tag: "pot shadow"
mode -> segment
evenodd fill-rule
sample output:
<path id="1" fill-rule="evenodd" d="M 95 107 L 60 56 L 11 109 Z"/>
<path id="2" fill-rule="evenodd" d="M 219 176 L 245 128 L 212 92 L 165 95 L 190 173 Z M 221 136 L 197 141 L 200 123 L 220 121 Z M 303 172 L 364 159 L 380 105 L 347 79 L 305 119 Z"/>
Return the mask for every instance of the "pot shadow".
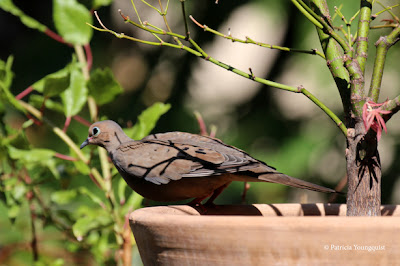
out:
<path id="1" fill-rule="evenodd" d="M 381 210 L 381 215 L 384 216 L 393 216 L 394 213 L 398 205 L 384 205 Z"/>
<path id="2" fill-rule="evenodd" d="M 305 204 L 293 203 L 295 204 L 264 204 L 242 205 L 218 205 L 210 207 L 198 206 L 194 207 L 187 205 L 172 205 L 160 207 L 150 207 L 155 209 L 160 213 L 178 215 L 203 216 L 253 216 L 276 217 L 288 217 L 311 216 L 333 216 L 342 217 L 346 216 L 346 204 L 313 203 Z M 383 205 L 381 212 L 382 216 L 400 216 L 400 213 L 396 205 Z"/>
<path id="3" fill-rule="evenodd" d="M 188 215 L 209 215 L 226 216 L 230 215 L 239 216 L 307 216 L 336 216 L 340 215 L 340 208 L 343 204 L 255 204 L 253 205 L 217 205 L 210 207 L 198 206 L 194 207 L 186 205 L 182 205 L 168 206 L 169 208 L 173 208 L 175 212 L 179 211 L 180 213 Z"/>

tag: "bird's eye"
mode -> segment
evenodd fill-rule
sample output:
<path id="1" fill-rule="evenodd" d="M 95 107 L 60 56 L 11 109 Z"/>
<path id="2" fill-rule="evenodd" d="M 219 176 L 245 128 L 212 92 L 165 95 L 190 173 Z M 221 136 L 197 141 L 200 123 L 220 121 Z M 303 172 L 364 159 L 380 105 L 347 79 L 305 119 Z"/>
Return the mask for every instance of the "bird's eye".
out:
<path id="1" fill-rule="evenodd" d="M 98 127 L 94 127 L 92 130 L 92 135 L 96 137 L 97 136 L 100 134 L 100 129 Z"/>

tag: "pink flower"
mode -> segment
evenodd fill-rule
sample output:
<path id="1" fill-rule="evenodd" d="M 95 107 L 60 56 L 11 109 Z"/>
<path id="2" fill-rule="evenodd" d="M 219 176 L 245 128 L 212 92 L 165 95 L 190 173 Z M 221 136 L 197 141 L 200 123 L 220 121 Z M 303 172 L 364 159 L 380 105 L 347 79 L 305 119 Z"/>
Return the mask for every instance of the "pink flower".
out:
<path id="1" fill-rule="evenodd" d="M 382 110 L 381 107 L 384 103 L 375 103 L 371 101 L 366 101 L 363 107 L 363 112 L 362 116 L 364 124 L 366 131 L 367 131 L 371 128 L 376 132 L 378 141 L 380 140 L 382 132 L 382 128 L 387 134 L 387 129 L 385 124 L 385 120 L 383 119 L 381 115 L 384 114 L 390 114 L 391 112 L 392 111 Z"/>

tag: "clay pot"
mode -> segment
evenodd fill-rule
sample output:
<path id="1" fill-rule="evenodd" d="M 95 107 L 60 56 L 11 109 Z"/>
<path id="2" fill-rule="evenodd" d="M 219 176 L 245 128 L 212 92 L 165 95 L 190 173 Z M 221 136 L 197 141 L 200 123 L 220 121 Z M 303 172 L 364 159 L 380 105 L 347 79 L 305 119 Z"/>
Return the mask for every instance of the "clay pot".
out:
<path id="1" fill-rule="evenodd" d="M 345 217 L 346 204 L 254 204 L 256 205 L 224 206 L 207 210 L 203 215 L 201 210 L 186 206 L 149 207 L 134 211 L 130 216 L 130 224 L 144 265 L 319 265 L 323 264 L 348 265 L 394 265 L 400 263 L 400 209 L 398 205 L 390 205 L 382 206 L 382 217 Z"/>

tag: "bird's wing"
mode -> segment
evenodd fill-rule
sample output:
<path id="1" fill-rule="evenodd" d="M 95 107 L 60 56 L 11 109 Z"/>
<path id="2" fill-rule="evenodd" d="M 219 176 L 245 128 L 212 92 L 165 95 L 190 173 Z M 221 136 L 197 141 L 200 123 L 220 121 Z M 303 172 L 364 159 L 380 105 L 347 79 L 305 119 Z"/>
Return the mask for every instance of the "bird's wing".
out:
<path id="1" fill-rule="evenodd" d="M 180 135 L 178 139 L 173 133 L 168 139 L 164 138 L 154 138 L 148 137 L 140 141 L 134 141 L 122 144 L 117 149 L 112 155 L 112 159 L 118 169 L 122 170 L 128 175 L 138 178 L 143 178 L 148 181 L 158 184 L 166 184 L 173 180 L 190 177 L 203 177 L 248 170 L 255 167 L 260 162 L 235 149 L 226 149 L 222 147 L 218 148 L 219 143 L 210 142 L 208 139 L 196 141 L 195 139 L 197 135 L 187 134 L 188 138 L 185 142 L 185 138 Z"/>
<path id="2" fill-rule="evenodd" d="M 168 133 L 156 134 L 148 136 L 142 141 L 153 142 L 167 143 L 167 146 L 174 147 L 175 151 L 184 151 L 176 154 L 183 157 L 185 162 L 190 162 L 190 172 L 181 172 L 180 177 L 190 177 L 211 176 L 226 173 L 236 173 L 238 177 L 234 180 L 249 181 L 251 177 L 253 181 L 258 180 L 267 182 L 278 183 L 294 187 L 323 192 L 333 193 L 337 191 L 327 188 L 302 180 L 288 176 L 279 172 L 274 168 L 252 157 L 245 152 L 235 147 L 225 144 L 219 139 L 182 132 L 170 132 Z M 177 172 L 180 169 L 172 169 Z"/>

